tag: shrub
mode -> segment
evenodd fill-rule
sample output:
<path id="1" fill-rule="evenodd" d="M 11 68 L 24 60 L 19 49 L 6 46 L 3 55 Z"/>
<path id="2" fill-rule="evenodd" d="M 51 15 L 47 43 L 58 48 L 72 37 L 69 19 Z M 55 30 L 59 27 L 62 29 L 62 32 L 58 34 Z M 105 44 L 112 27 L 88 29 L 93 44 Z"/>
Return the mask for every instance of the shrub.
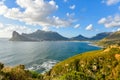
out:
<path id="1" fill-rule="evenodd" d="M 4 64 L 0 63 L 0 71 L 4 68 Z"/>

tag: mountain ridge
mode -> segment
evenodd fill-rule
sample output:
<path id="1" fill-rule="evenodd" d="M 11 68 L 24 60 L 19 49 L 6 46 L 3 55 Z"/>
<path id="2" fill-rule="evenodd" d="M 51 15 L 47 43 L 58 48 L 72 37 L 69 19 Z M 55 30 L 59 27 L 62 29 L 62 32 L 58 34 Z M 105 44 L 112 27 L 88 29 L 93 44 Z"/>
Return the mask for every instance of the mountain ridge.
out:
<path id="1" fill-rule="evenodd" d="M 56 32 L 48 31 L 47 31 L 38 30 L 34 32 L 29 34 L 23 33 L 20 35 L 18 32 L 14 31 L 13 32 L 12 38 L 9 40 L 14 41 L 59 41 L 60 39 L 60 41 L 64 40 L 65 41 L 69 39 L 67 38 L 62 36 Z M 18 36 L 17 37 L 17 35 L 18 35 Z"/>
<path id="2" fill-rule="evenodd" d="M 25 33 L 19 34 L 18 32 L 14 31 L 13 30 L 12 38 L 10 38 L 10 41 L 83 41 L 96 40 L 100 40 L 106 37 L 112 33 L 108 32 L 105 32 L 97 34 L 94 36 L 90 38 L 86 37 L 82 35 L 81 34 L 75 37 L 69 38 L 63 36 L 56 32 L 48 31 L 36 30 L 38 31 L 36 31 L 32 33 L 27 34 Z"/>

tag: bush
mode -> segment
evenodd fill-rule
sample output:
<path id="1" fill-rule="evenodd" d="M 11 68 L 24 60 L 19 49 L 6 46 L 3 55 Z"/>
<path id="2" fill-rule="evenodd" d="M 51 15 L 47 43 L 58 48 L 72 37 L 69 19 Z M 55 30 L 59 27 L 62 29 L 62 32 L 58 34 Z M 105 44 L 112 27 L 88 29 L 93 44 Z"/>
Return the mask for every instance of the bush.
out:
<path id="1" fill-rule="evenodd" d="M 0 71 L 4 68 L 4 64 L 0 63 Z"/>
<path id="2" fill-rule="evenodd" d="M 87 80 L 96 80 L 93 78 L 92 77 L 80 72 L 73 72 L 66 74 L 60 78 L 62 78 L 62 80 L 84 80 L 82 79 Z"/>

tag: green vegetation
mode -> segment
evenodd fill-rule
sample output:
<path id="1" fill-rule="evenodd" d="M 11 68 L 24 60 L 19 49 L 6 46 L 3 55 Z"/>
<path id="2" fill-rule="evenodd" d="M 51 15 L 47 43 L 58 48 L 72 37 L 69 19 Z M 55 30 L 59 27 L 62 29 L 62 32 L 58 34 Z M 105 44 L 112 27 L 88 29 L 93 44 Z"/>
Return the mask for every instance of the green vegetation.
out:
<path id="1" fill-rule="evenodd" d="M 120 47 L 118 46 L 110 46 L 110 47 L 105 49 L 94 51 L 88 52 L 74 56 L 55 65 L 50 71 L 43 75 L 33 71 L 25 70 L 25 69 L 24 65 L 20 65 L 13 68 L 9 67 L 4 67 L 4 64 L 0 63 L 0 80 L 120 80 Z"/>
<path id="2" fill-rule="evenodd" d="M 119 80 L 120 78 L 120 48 L 118 47 L 112 46 L 108 48 L 107 49 L 95 51 L 89 52 L 83 54 L 77 55 L 64 61 L 59 63 L 54 66 L 50 72 L 48 72 L 46 76 L 46 80 L 47 80 L 48 76 L 50 80 L 84 80 L 82 79 L 87 80 Z"/>
<path id="3" fill-rule="evenodd" d="M 37 72 L 25 70 L 25 69 L 24 65 L 20 65 L 13 68 L 9 67 L 4 67 L 4 64 L 0 63 L 0 80 L 43 80 L 43 75 L 37 73 Z"/>

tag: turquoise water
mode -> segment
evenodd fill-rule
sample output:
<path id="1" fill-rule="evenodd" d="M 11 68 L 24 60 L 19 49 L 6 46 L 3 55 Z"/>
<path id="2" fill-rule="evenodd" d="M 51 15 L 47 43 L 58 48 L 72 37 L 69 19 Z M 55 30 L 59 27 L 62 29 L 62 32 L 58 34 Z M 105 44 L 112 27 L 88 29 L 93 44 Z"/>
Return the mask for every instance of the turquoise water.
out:
<path id="1" fill-rule="evenodd" d="M 35 70 L 39 72 L 47 71 L 52 68 L 52 66 L 58 62 L 80 53 L 88 51 L 96 50 L 100 49 L 99 47 L 90 45 L 90 43 L 88 42 L 74 42 L 70 41 L 72 42 L 62 41 L 52 41 L 48 42 L 50 41 L 36 42 L 12 42 L 7 40 L 9 39 L 0 39 L 0 62 L 1 62 L 8 66 L 13 66 L 21 64 L 23 64 L 25 65 L 27 69 L 34 70 Z"/>

